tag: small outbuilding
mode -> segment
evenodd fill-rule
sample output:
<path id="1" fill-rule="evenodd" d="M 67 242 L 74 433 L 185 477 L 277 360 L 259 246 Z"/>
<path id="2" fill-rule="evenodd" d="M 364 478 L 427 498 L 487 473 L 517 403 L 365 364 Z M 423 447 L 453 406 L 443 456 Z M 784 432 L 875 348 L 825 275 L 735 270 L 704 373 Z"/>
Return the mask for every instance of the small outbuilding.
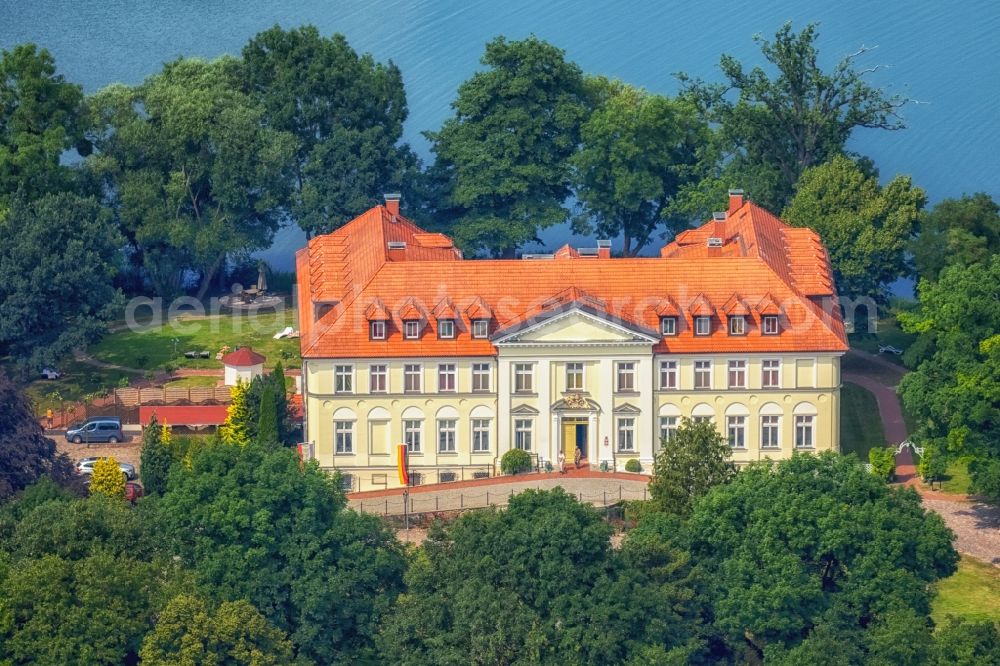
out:
<path id="1" fill-rule="evenodd" d="M 266 359 L 263 355 L 257 353 L 248 347 L 243 347 L 222 357 L 222 361 L 224 365 L 224 382 L 226 386 L 235 386 L 240 379 L 246 383 L 263 374 L 263 365 Z"/>

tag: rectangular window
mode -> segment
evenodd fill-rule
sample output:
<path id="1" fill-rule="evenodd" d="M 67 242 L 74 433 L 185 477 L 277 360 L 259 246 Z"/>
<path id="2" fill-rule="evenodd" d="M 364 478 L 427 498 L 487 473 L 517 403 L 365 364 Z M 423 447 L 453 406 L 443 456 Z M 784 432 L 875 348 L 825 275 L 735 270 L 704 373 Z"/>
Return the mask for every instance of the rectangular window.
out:
<path id="1" fill-rule="evenodd" d="M 774 449 L 780 448 L 780 416 L 776 415 L 767 415 L 761 417 L 761 448 Z"/>
<path id="2" fill-rule="evenodd" d="M 370 338 L 373 340 L 384 340 L 386 337 L 386 323 L 383 321 L 372 321 L 370 324 Z"/>
<path id="3" fill-rule="evenodd" d="M 489 452 L 490 448 L 490 419 L 472 419 L 472 452 L 477 453 Z"/>
<path id="4" fill-rule="evenodd" d="M 584 368 L 583 363 L 577 362 L 566 363 L 566 391 L 582 391 L 584 387 Z"/>
<path id="5" fill-rule="evenodd" d="M 452 453 L 456 452 L 456 419 L 442 419 L 438 421 L 438 453 Z"/>
<path id="6" fill-rule="evenodd" d="M 617 362 L 617 392 L 635 392 L 635 362 Z"/>
<path id="7" fill-rule="evenodd" d="M 635 450 L 635 418 L 631 417 L 619 417 L 617 423 L 617 443 L 619 452 L 631 452 Z"/>
<path id="8" fill-rule="evenodd" d="M 694 387 L 697 389 L 712 389 L 712 384 L 711 378 L 712 370 L 710 360 L 702 360 L 694 362 Z"/>
<path id="9" fill-rule="evenodd" d="M 746 388 L 746 361 L 742 360 L 730 360 L 728 363 L 728 388 L 733 389 L 742 388 Z"/>
<path id="10" fill-rule="evenodd" d="M 420 364 L 406 364 L 404 367 L 404 392 L 411 393 L 420 393 L 422 390 L 422 368 Z"/>
<path id="11" fill-rule="evenodd" d="M 713 423 L 713 417 L 711 416 L 692 416 L 692 423 Z"/>
<path id="12" fill-rule="evenodd" d="M 384 393 L 388 392 L 388 378 L 387 365 L 381 364 L 379 365 L 370 365 L 370 384 L 369 389 L 371 393 Z"/>
<path id="13" fill-rule="evenodd" d="M 814 417 L 811 415 L 795 415 L 795 426 L 796 448 L 810 448 L 814 447 L 813 428 Z"/>
<path id="14" fill-rule="evenodd" d="M 353 393 L 353 366 L 349 365 L 335 365 L 335 393 Z"/>
<path id="15" fill-rule="evenodd" d="M 661 334 L 665 336 L 675 336 L 677 333 L 677 318 L 672 316 L 668 317 L 661 317 L 660 321 L 661 323 Z"/>
<path id="16" fill-rule="evenodd" d="M 763 388 L 780 388 L 780 369 L 781 361 L 778 359 L 764 359 L 762 362 L 762 381 L 761 383 Z"/>
<path id="17" fill-rule="evenodd" d="M 673 390 L 678 388 L 678 362 L 674 360 L 664 360 L 660 362 L 660 390 Z"/>
<path id="18" fill-rule="evenodd" d="M 415 320 L 404 321 L 404 337 L 408 339 L 418 339 L 420 332 L 420 322 Z"/>
<path id="19" fill-rule="evenodd" d="M 353 454 L 353 431 L 354 421 L 336 421 L 334 430 L 335 434 L 335 454 Z"/>
<path id="20" fill-rule="evenodd" d="M 419 420 L 406 420 L 403 422 L 404 428 L 404 442 L 409 453 L 421 453 L 422 449 L 422 422 Z"/>
<path id="21" fill-rule="evenodd" d="M 533 390 L 533 365 L 529 363 L 519 363 L 514 364 L 515 386 L 515 392 L 520 393 L 531 393 Z"/>
<path id="22" fill-rule="evenodd" d="M 530 451 L 532 447 L 533 423 L 532 419 L 515 419 L 514 423 L 515 443 L 515 448 L 526 451 Z"/>
<path id="23" fill-rule="evenodd" d="M 660 441 L 669 440 L 677 433 L 677 417 L 673 416 L 660 416 Z"/>
<path id="24" fill-rule="evenodd" d="M 695 335 L 702 336 L 710 335 L 711 331 L 711 318 L 707 316 L 698 316 L 694 318 L 695 330 Z"/>
<path id="25" fill-rule="evenodd" d="M 765 315 L 762 319 L 762 331 L 764 335 L 775 335 L 779 333 L 778 316 L 774 315 Z"/>
<path id="26" fill-rule="evenodd" d="M 489 392 L 491 388 L 490 375 L 490 363 L 474 363 L 472 366 L 472 388 L 473 392 Z"/>
<path id="27" fill-rule="evenodd" d="M 477 319 L 472 322 L 472 331 L 473 337 L 483 339 L 488 338 L 489 334 L 489 320 L 483 319 Z"/>
<path id="28" fill-rule="evenodd" d="M 457 372 L 455 364 L 439 364 L 438 369 L 438 392 L 456 392 L 456 384 Z"/>
<path id="29" fill-rule="evenodd" d="M 439 338 L 446 339 L 451 339 L 455 337 L 455 322 L 451 319 L 443 319 L 438 321 L 438 332 Z"/>
<path id="30" fill-rule="evenodd" d="M 746 444 L 745 433 L 746 435 L 746 417 L 741 415 L 726 416 L 727 424 L 728 439 L 730 447 L 740 449 L 745 448 Z"/>
<path id="31" fill-rule="evenodd" d="M 746 335 L 746 318 L 743 316 L 730 316 L 729 321 L 730 335 Z"/>

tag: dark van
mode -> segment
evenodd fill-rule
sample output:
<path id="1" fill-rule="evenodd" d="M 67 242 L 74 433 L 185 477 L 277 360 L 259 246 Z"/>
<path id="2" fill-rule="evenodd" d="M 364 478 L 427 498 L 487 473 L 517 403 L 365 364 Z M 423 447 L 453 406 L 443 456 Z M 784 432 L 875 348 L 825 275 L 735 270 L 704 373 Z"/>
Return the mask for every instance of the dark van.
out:
<path id="1" fill-rule="evenodd" d="M 74 443 L 118 443 L 124 439 L 120 417 L 94 417 L 80 424 L 74 424 L 67 430 L 65 436 L 67 441 Z"/>

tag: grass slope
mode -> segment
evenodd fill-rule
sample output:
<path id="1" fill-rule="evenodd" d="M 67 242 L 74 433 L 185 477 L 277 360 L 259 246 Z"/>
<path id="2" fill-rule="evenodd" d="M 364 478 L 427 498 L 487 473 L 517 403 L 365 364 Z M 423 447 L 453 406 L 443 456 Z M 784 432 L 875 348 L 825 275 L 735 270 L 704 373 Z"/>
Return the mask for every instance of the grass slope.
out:
<path id="1" fill-rule="evenodd" d="M 854 453 L 864 462 L 868 462 L 868 452 L 871 448 L 884 446 L 886 442 L 875 396 L 865 388 L 849 382 L 844 382 L 841 391 L 841 449 L 843 454 Z"/>

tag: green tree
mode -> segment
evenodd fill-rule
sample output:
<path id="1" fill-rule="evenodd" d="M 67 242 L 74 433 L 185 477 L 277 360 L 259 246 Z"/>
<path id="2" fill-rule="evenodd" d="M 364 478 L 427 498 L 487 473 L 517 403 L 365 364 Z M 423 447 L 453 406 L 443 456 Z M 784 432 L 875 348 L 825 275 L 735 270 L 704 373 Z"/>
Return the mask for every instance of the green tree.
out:
<path id="1" fill-rule="evenodd" d="M 892 448 L 884 447 L 874 447 L 869 450 L 868 457 L 868 461 L 871 466 L 871 472 L 878 478 L 886 482 L 892 481 L 895 474 L 895 453 Z"/>
<path id="2" fill-rule="evenodd" d="M 245 600 L 221 603 L 214 611 L 201 598 L 185 594 L 172 599 L 158 616 L 155 629 L 145 637 L 140 655 L 142 663 L 147 666 L 172 666 L 176 664 L 218 664 L 256 666 L 280 666 L 294 662 L 292 646 L 283 632 L 270 625 L 257 609 Z"/>
<path id="3" fill-rule="evenodd" d="M 929 482 L 932 486 L 935 481 L 941 481 L 947 472 L 947 461 L 943 454 L 934 444 L 925 446 L 917 466 L 917 473 L 925 482 Z"/>
<path id="4" fill-rule="evenodd" d="M 0 246 L 0 350 L 4 349 L 24 366 L 36 370 L 46 365 L 55 365 L 73 350 L 99 340 L 106 330 L 107 323 L 120 312 L 123 301 L 113 282 L 119 267 L 122 240 L 109 219 L 96 201 L 71 194 L 50 194 L 30 202 L 21 197 L 16 198 L 6 216 L 0 216 L 0 233 L 5 241 Z"/>
<path id="5" fill-rule="evenodd" d="M 231 402 L 227 409 L 227 418 L 225 422 L 219 429 L 220 440 L 228 444 L 238 446 L 246 446 L 252 439 L 251 428 L 256 429 L 256 422 L 253 413 L 248 404 L 249 385 L 238 378 L 236 385 L 231 388 Z"/>
<path id="6" fill-rule="evenodd" d="M 735 468 L 730 460 L 731 449 L 714 424 L 707 422 L 694 422 L 686 418 L 673 436 L 664 440 L 655 458 L 649 488 L 652 504 L 660 511 L 680 516 L 688 515 L 696 499 L 706 494 L 713 486 L 727 483 L 735 475 Z"/>
<path id="7" fill-rule="evenodd" d="M 267 125 L 263 108 L 241 90 L 240 65 L 235 59 L 223 58 L 212 62 L 190 59 L 175 60 L 136 87 L 114 84 L 91 97 L 91 135 L 98 152 L 87 161 L 92 173 L 106 184 L 105 191 L 135 258 L 160 295 L 170 295 L 180 290 L 185 269 L 197 270 L 202 277 L 198 298 L 203 297 L 226 257 L 267 247 L 278 225 L 287 187 L 287 175 L 295 150 L 295 137 Z"/>
<path id="8" fill-rule="evenodd" d="M 62 486 L 75 486 L 75 474 L 72 463 L 65 454 L 58 454 L 54 441 L 44 436 L 44 431 L 35 416 L 28 399 L 4 373 L 0 372 L 0 422 L 0 475 L 0 503 L 47 476 Z"/>
<path id="9" fill-rule="evenodd" d="M 980 459 L 970 467 L 974 485 L 978 479 L 995 488 L 989 495 L 1000 501 L 1000 337 L 997 333 L 1000 328 L 1000 256 L 993 256 L 989 263 L 978 263 L 967 266 L 957 264 L 944 268 L 937 282 L 922 279 L 918 286 L 919 310 L 898 314 L 904 330 L 919 334 L 918 342 L 927 352 L 925 358 L 900 382 L 899 391 L 907 410 L 919 421 L 921 438 L 951 456 L 964 455 Z"/>
<path id="10" fill-rule="evenodd" d="M 274 393 L 270 385 L 267 385 L 262 392 L 260 403 L 256 437 L 258 442 L 267 446 L 276 446 L 279 444 L 278 421 L 277 407 L 275 403 Z"/>
<path id="11" fill-rule="evenodd" d="M 144 490 L 146 494 L 161 494 L 166 491 L 169 472 L 174 461 L 169 449 L 163 440 L 165 426 L 161 427 L 154 414 L 147 426 L 143 429 L 140 472 Z"/>
<path id="12" fill-rule="evenodd" d="M 723 55 L 719 63 L 726 83 L 709 84 L 682 74 L 680 78 L 687 96 L 696 101 L 711 121 L 720 128 L 719 158 L 722 168 L 716 179 L 722 184 L 713 191 L 723 195 L 727 186 L 747 188 L 757 202 L 772 210 L 781 210 L 788 204 L 803 172 L 844 153 L 846 143 L 856 128 L 902 129 L 904 125 L 897 112 L 908 100 L 900 96 L 890 95 L 866 82 L 866 76 L 880 66 L 858 69 L 857 60 L 870 49 L 863 48 L 839 61 L 829 72 L 819 66 L 818 33 L 816 24 L 808 24 L 797 34 L 787 22 L 776 34 L 773 41 L 754 36 L 765 59 L 776 75 L 772 77 L 759 66 L 748 71 L 733 55 Z"/>
<path id="13" fill-rule="evenodd" d="M 936 281 L 944 267 L 956 264 L 968 265 L 979 262 L 988 263 L 991 256 L 1000 253 L 1000 208 L 987 193 L 978 193 L 958 199 L 946 199 L 935 205 L 933 209 L 922 213 L 919 222 L 919 234 L 909 245 L 916 274 L 920 278 Z"/>
<path id="14" fill-rule="evenodd" d="M 533 36 L 519 41 L 509 41 L 500 36 L 488 43 L 481 63 L 488 68 L 472 76 L 459 87 L 457 99 L 451 104 L 456 113 L 436 132 L 426 132 L 437 158 L 429 176 L 439 187 L 437 208 L 455 220 L 450 231 L 462 248 L 510 258 L 521 245 L 536 238 L 538 230 L 566 221 L 568 212 L 562 205 L 572 192 L 568 159 L 578 148 L 580 127 L 589 110 L 583 76 L 578 66 L 565 60 L 563 51 Z"/>
<path id="15" fill-rule="evenodd" d="M 335 487 L 334 479 L 313 463 L 302 466 L 296 453 L 287 448 L 270 448 L 254 443 L 244 447 L 214 445 L 194 454 L 190 469 L 179 467 L 172 472 L 170 488 L 160 501 L 156 528 L 165 541 L 173 544 L 182 564 L 194 570 L 208 601 L 215 603 L 245 599 L 259 609 L 269 622 L 289 636 L 299 656 L 324 664 L 372 660 L 375 631 L 400 591 L 405 563 L 401 546 L 380 518 L 347 510 L 343 493 Z"/>
<path id="16" fill-rule="evenodd" d="M 124 498 L 126 479 L 120 468 L 117 460 L 111 456 L 98 459 L 94 464 L 91 476 L 90 490 L 91 494 L 101 494 L 110 498 Z"/>
<path id="17" fill-rule="evenodd" d="M 610 528 L 595 511 L 558 488 L 552 491 L 529 490 L 512 497 L 505 511 L 490 509 L 467 513 L 445 526 L 437 525 L 412 561 L 406 577 L 408 593 L 400 597 L 394 612 L 379 636 L 384 660 L 404 664 L 565 663 L 570 654 L 574 663 L 624 663 L 649 651 L 675 659 L 663 663 L 683 663 L 682 657 L 697 651 L 692 618 L 687 616 L 690 596 L 682 581 L 686 567 L 663 548 L 652 554 L 637 543 L 627 559 L 610 549 Z M 593 631 L 593 618 L 601 617 L 601 631 Z"/>
<path id="18" fill-rule="evenodd" d="M 282 362 L 278 361 L 268 377 L 274 392 L 278 422 L 278 438 L 280 443 L 289 444 L 291 440 L 291 427 L 292 417 L 288 400 L 288 389 Z"/>
<path id="19" fill-rule="evenodd" d="M 806 639 L 840 635 L 854 636 L 869 646 L 885 642 L 874 635 L 880 618 L 891 627 L 898 624 L 889 614 L 909 610 L 925 625 L 930 611 L 930 584 L 955 572 L 958 558 L 951 544 L 954 537 L 937 514 L 925 512 L 913 489 L 893 489 L 865 471 L 858 461 L 831 452 L 819 456 L 799 455 L 777 463 L 750 463 L 728 484 L 718 485 L 697 501 L 686 528 L 693 558 L 699 561 L 714 584 L 710 597 L 715 614 L 715 627 L 735 649 L 748 648 L 758 659 L 771 651 L 796 649 Z"/>
<path id="20" fill-rule="evenodd" d="M 926 197 L 922 189 L 913 187 L 909 177 L 898 176 L 885 186 L 880 186 L 876 177 L 865 173 L 856 163 L 844 156 L 836 156 L 830 162 L 805 170 L 798 182 L 796 194 L 781 216 L 791 226 L 810 228 L 819 234 L 828 250 L 837 285 L 842 293 L 858 296 L 885 297 L 886 286 L 906 273 L 905 250 Z"/>
<path id="21" fill-rule="evenodd" d="M 995 623 L 988 621 L 974 622 L 953 617 L 949 617 L 945 623 L 935 633 L 929 662 L 930 666 L 950 666 L 960 664 L 964 666 L 989 666 L 1000 662 L 1000 630 Z"/>
<path id="22" fill-rule="evenodd" d="M 381 64 L 368 54 L 358 56 L 341 33 L 325 39 L 313 25 L 289 30 L 276 26 L 255 36 L 242 51 L 242 79 L 245 92 L 262 106 L 266 125 L 292 134 L 296 140 L 293 168 L 289 172 L 289 212 L 307 235 L 330 232 L 379 202 L 382 194 L 401 185 L 405 169 L 414 162 L 407 146 L 400 144 L 407 108 L 401 73 L 393 63 Z"/>
<path id="23" fill-rule="evenodd" d="M 668 99 L 619 82 L 597 78 L 587 81 L 594 97 L 599 101 L 581 129 L 582 148 L 569 159 L 574 169 L 575 193 L 582 209 L 582 215 L 575 225 L 580 233 L 596 232 L 603 238 L 623 237 L 623 255 L 634 256 L 644 247 L 657 227 L 661 223 L 680 188 L 692 181 L 698 161 L 697 148 L 707 137 L 709 131 L 706 123 L 698 118 L 695 106 L 688 101 Z M 671 219 L 670 231 L 675 232 L 686 226 L 687 220 Z"/>
<path id="24" fill-rule="evenodd" d="M 63 153 L 75 146 L 83 151 L 81 124 L 83 94 L 80 86 L 66 81 L 63 76 L 56 73 L 55 61 L 49 52 L 32 44 L 22 44 L 0 52 L 0 221 L 16 193 L 29 200 L 63 190 L 71 179 L 71 170 L 59 163 Z"/>

